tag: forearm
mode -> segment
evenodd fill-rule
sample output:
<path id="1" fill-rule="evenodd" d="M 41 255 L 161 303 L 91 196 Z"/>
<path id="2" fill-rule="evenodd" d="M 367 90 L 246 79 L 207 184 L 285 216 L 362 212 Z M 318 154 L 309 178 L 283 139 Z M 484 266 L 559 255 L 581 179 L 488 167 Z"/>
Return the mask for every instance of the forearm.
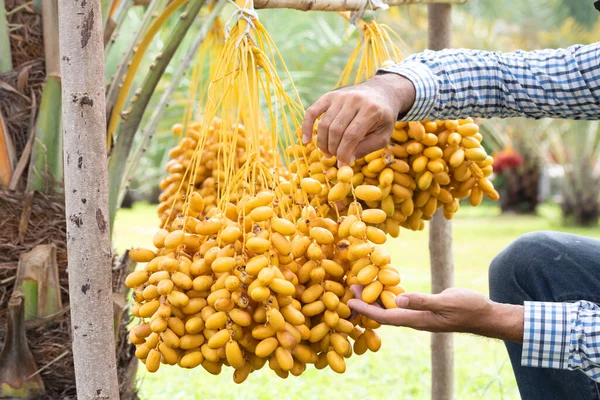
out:
<path id="1" fill-rule="evenodd" d="M 393 100 L 393 107 L 398 110 L 398 113 L 404 115 L 408 113 L 415 103 L 416 91 L 415 83 L 401 75 L 395 74 L 388 74 L 386 75 L 377 75 L 373 77 L 365 83 L 372 86 L 378 86 L 388 91 L 388 98 Z"/>
<path id="2" fill-rule="evenodd" d="M 490 311 L 485 318 L 480 318 L 473 333 L 483 336 L 522 344 L 524 331 L 524 307 L 519 305 L 504 304 L 492 302 Z"/>
<path id="3" fill-rule="evenodd" d="M 416 89 L 415 102 L 409 111 L 401 116 L 402 120 L 453 119 L 470 116 L 475 117 L 509 117 L 522 116 L 532 118 L 548 117 L 578 119 L 600 119 L 600 66 L 597 60 L 600 59 L 600 48 L 598 43 L 586 46 L 574 46 L 567 49 L 507 53 L 454 49 L 436 52 L 428 51 L 412 56 L 402 63 L 383 69 L 379 73 L 394 73 L 405 77 L 413 83 Z"/>

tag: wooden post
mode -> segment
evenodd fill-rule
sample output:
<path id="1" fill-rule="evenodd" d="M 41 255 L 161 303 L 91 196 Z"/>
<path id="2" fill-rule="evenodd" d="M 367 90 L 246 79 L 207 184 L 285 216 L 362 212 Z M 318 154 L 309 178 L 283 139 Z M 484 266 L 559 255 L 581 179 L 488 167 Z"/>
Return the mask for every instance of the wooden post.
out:
<path id="1" fill-rule="evenodd" d="M 63 151 L 65 171 L 64 177 L 66 209 L 69 285 L 70 305 L 77 398 L 81 400 L 118 399 L 119 395 L 116 366 L 111 277 L 111 247 L 108 222 L 108 184 L 106 146 L 106 124 L 104 70 L 104 51 L 100 0 L 59 0 L 59 30 L 62 83 L 62 107 L 64 144 Z"/>
<path id="2" fill-rule="evenodd" d="M 451 221 L 445 219 L 440 208 L 434 215 L 429 225 L 429 241 L 432 283 L 432 293 L 438 293 L 453 285 L 453 270 L 454 266 L 452 248 L 452 228 Z M 451 400 L 453 396 L 454 370 L 453 365 L 453 335 L 449 333 L 433 333 L 431 338 L 432 391 L 431 396 L 432 400 Z M 440 50 L 451 46 L 451 4 L 428 4 L 429 46 L 430 50 Z"/>

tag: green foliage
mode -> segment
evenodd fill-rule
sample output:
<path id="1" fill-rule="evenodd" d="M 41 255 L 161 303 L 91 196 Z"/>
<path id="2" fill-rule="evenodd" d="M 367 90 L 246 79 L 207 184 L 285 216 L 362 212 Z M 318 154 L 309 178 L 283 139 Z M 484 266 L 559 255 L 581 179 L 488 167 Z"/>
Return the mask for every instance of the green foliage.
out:
<path id="1" fill-rule="evenodd" d="M 170 127 L 175 123 L 180 122 L 187 104 L 187 93 L 190 83 L 191 68 L 180 84 L 180 90 L 173 96 L 152 140 L 140 162 L 129 186 L 140 195 L 149 200 L 155 200 L 157 184 L 165 173 L 163 167 L 167 159 L 166 152 L 176 144 L 176 138 L 170 135 Z M 141 28 L 145 11 L 143 7 L 131 7 L 123 23 L 123 27 L 118 36 L 107 57 L 107 66 L 106 71 L 107 77 L 112 77 L 116 70 L 122 53 L 127 49 L 135 36 L 135 32 Z M 149 48 L 139 69 L 140 73 L 136 75 L 133 86 L 135 88 L 140 87 L 148 72 L 150 72 L 153 61 L 159 53 L 163 52 L 169 38 L 180 19 L 177 14 L 167 22 L 165 27 L 158 33 Z M 146 110 L 153 110 L 168 85 L 177 67 L 178 62 L 171 62 L 167 67 L 153 94 L 149 100 Z M 202 27 L 204 18 L 197 18 L 190 28 L 190 32 L 181 40 L 173 58 L 177 61 L 186 55 L 192 41 Z M 153 112 L 145 112 L 139 126 L 144 126 Z M 132 149 L 137 149 L 140 144 L 140 139 L 137 134 L 133 139 Z"/>
<path id="2" fill-rule="evenodd" d="M 484 137 L 484 144 L 493 151 L 500 151 L 508 146 L 513 146 L 518 153 L 523 154 L 528 153 L 531 157 L 540 158 L 543 156 L 544 148 L 540 145 L 540 141 L 545 137 L 546 133 L 555 122 L 551 119 L 534 120 L 522 118 L 514 118 L 510 119 L 499 119 L 483 120 L 481 126 L 481 131 Z"/>
<path id="3" fill-rule="evenodd" d="M 507 2 L 495 0 L 478 0 L 471 2 L 464 6 L 465 10 L 475 16 L 494 21 L 502 20 L 508 23 L 523 27 L 525 31 L 533 32 L 546 29 L 555 29 L 568 19 L 572 18 L 579 24 L 590 29 L 598 20 L 600 15 L 595 9 L 591 0 L 536 0 Z"/>
<path id="4" fill-rule="evenodd" d="M 348 39 L 344 35 L 348 26 L 347 21 L 334 13 L 322 12 L 304 13 L 292 10 L 265 10 L 260 12 L 260 18 L 277 45 L 301 97 L 304 107 L 308 106 L 326 92 L 334 88 L 340 74 L 348 59 L 348 55 L 356 44 L 356 36 Z M 289 89 L 290 83 L 284 82 Z M 284 77 L 284 73 L 280 73 L 280 77 Z M 277 23 L 283 20 L 287 23 Z"/>
<path id="5" fill-rule="evenodd" d="M 597 226 L 600 213 L 600 123 L 596 121 L 589 122 L 583 121 L 578 121 L 567 124 L 556 124 L 552 129 L 547 131 L 545 139 L 549 145 L 548 162 L 560 164 L 564 169 L 565 176 L 561 183 L 562 207 L 565 223 L 584 226 Z"/>
<path id="6" fill-rule="evenodd" d="M 158 184 L 165 175 L 164 166 L 168 160 L 168 151 L 164 150 L 176 146 L 178 137 L 172 135 L 168 132 L 158 134 L 150 142 L 149 146 L 141 159 L 137 169 L 138 173 L 133 178 L 129 185 L 130 187 L 135 188 L 136 193 L 141 197 L 156 201 Z"/>
<path id="7" fill-rule="evenodd" d="M 9 34 L 9 28 L 6 16 L 6 11 L 5 7 L 4 0 L 0 0 L 0 73 L 10 71 L 12 68 L 12 61 L 10 45 Z"/>
<path id="8" fill-rule="evenodd" d="M 565 18 L 572 17 L 580 24 L 590 29 L 599 19 L 600 15 L 593 7 L 593 2 L 589 0 L 563 0 L 561 1 L 563 8 L 558 9 L 563 12 Z"/>
<path id="9" fill-rule="evenodd" d="M 60 117 L 62 110 L 62 98 L 60 77 L 48 76 L 45 83 L 35 127 L 35 139 L 33 143 L 31 158 L 28 172 L 27 187 L 29 191 L 37 190 L 43 193 L 53 194 L 62 192 L 63 168 L 62 127 L 62 121 Z"/>
<path id="10" fill-rule="evenodd" d="M 179 53 L 187 47 L 181 45 L 185 38 L 188 31 L 194 23 L 195 18 L 188 17 L 186 18 L 178 18 L 173 29 L 160 53 L 160 57 L 156 58 L 150 71 L 143 76 L 143 81 L 136 95 L 137 101 L 130 100 L 132 104 L 128 117 L 124 119 L 122 124 L 109 160 L 108 170 L 110 178 L 109 183 L 109 199 L 110 225 L 112 229 L 115 216 L 120 204 L 121 195 L 123 187 L 123 178 L 127 160 L 131 152 L 138 128 L 140 127 L 146 111 L 155 93 L 156 88 L 174 55 Z M 189 16 L 197 16 L 206 0 L 190 0 L 183 12 Z"/>

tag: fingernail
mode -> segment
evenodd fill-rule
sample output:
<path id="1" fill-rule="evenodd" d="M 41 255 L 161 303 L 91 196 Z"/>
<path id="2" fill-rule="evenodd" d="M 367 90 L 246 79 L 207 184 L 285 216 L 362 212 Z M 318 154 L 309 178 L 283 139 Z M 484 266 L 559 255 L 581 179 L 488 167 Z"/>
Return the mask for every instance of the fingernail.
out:
<path id="1" fill-rule="evenodd" d="M 324 153 L 324 157 L 327 159 L 331 159 L 333 157 L 332 155 L 328 153 Z"/>
<path id="2" fill-rule="evenodd" d="M 409 298 L 405 296 L 401 295 L 398 295 L 396 298 L 396 305 L 401 308 L 404 308 L 408 306 L 409 302 Z"/>
<path id="3" fill-rule="evenodd" d="M 350 165 L 351 165 L 355 162 L 356 158 L 355 156 L 352 156 L 350 160 L 349 166 Z"/>
<path id="4" fill-rule="evenodd" d="M 306 136 L 303 136 L 302 139 L 303 144 L 308 144 L 310 142 L 310 138 Z"/>

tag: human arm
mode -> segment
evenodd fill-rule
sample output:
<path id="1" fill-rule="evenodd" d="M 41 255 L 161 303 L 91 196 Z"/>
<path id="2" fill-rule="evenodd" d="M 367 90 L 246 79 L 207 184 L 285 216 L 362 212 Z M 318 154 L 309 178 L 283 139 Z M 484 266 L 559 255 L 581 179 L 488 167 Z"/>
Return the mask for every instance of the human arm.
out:
<path id="1" fill-rule="evenodd" d="M 371 305 L 360 300 L 362 289 L 362 285 L 353 285 L 351 289 L 356 297 L 348 301 L 348 306 L 355 311 L 384 324 L 408 327 L 419 330 L 434 332 L 457 332 L 470 333 L 493 338 L 518 342 L 523 341 L 523 306 L 497 303 L 474 291 L 466 289 L 450 288 L 439 294 L 405 293 L 397 296 L 396 303 L 399 308 L 385 309 L 376 304 Z"/>
<path id="2" fill-rule="evenodd" d="M 353 285 L 352 290 L 356 298 L 349 300 L 348 306 L 355 311 L 384 324 L 408 327 L 419 330 L 434 332 L 458 332 L 471 333 L 487 337 L 523 343 L 521 365 L 528 367 L 581 370 L 592 379 L 600 382 L 600 306 L 587 301 L 580 301 L 572 303 L 525 302 L 524 306 L 497 303 L 476 292 L 470 290 L 453 288 L 436 295 L 415 293 L 405 293 L 397 296 L 396 303 L 399 308 L 386 310 L 377 304 L 370 305 L 359 300 L 362 289 L 361 285 Z"/>
<path id="3" fill-rule="evenodd" d="M 578 301 L 573 303 L 525 302 L 524 337 L 521 363 L 523 366 L 575 370 L 581 370 L 590 378 L 600 382 L 600 319 L 600 308 L 597 304 L 587 301 Z"/>
<path id="4" fill-rule="evenodd" d="M 410 57 L 402 63 L 382 69 L 374 79 L 391 84 L 370 85 L 369 81 L 353 87 L 343 88 L 326 94 L 308 109 L 303 126 L 303 141 L 309 141 L 315 119 L 322 115 L 323 127 L 319 124 L 319 146 L 329 154 L 337 155 L 342 163 L 349 163 L 352 154 L 359 158 L 365 145 L 370 150 L 376 143 L 380 148 L 385 146 L 380 129 L 366 127 L 372 123 L 352 110 L 367 108 L 392 108 L 394 112 L 384 114 L 387 119 L 375 128 L 385 124 L 387 139 L 391 133 L 392 120 L 456 119 L 462 117 L 505 117 L 522 116 L 532 118 L 550 117 L 576 119 L 600 119 L 600 42 L 595 44 L 573 46 L 566 49 L 506 53 L 458 49 L 443 50 L 438 52 L 426 51 Z M 392 84 L 399 76 L 406 81 L 402 85 Z M 346 106 L 348 97 L 353 96 L 352 107 Z M 352 90 L 359 87 L 365 89 L 360 91 Z M 401 91 L 388 89 L 401 87 Z"/>
<path id="5" fill-rule="evenodd" d="M 314 124 L 318 117 L 323 115 L 318 124 L 318 145 L 326 155 L 334 155 L 345 164 L 351 164 L 354 159 L 362 157 L 385 146 L 388 142 L 399 113 L 407 113 L 415 101 L 415 86 L 406 78 L 396 73 L 376 76 L 360 84 L 335 90 L 324 95 L 310 107 L 306 111 L 302 126 L 303 142 L 307 143 L 311 140 Z"/>
<path id="6" fill-rule="evenodd" d="M 427 51 L 414 55 L 404 62 L 380 70 L 403 75 L 410 79 L 416 86 L 416 98 L 412 109 L 402 118 L 406 120 L 439 119 L 454 119 L 468 116 L 475 117 L 508 117 L 588 119 L 600 119 L 600 42 L 588 45 L 578 45 L 563 49 L 550 49 L 527 52 L 519 51 L 510 53 L 457 49 L 437 51 Z"/>

